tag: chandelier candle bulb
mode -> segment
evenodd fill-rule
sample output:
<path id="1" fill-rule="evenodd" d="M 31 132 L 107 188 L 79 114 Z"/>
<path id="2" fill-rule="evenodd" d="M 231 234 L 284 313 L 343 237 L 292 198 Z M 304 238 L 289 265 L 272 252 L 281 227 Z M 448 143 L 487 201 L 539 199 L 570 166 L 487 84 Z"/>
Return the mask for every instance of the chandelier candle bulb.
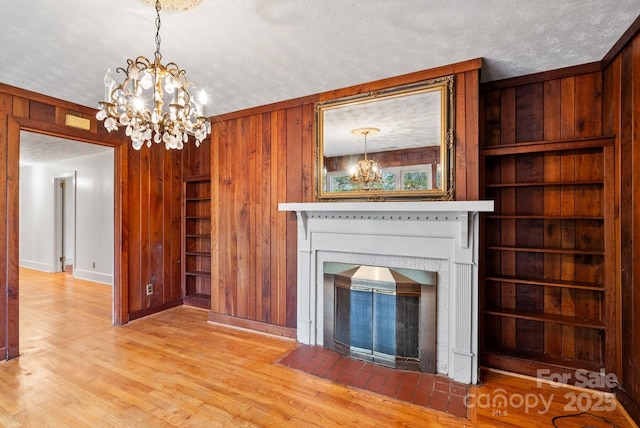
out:
<path id="1" fill-rule="evenodd" d="M 198 96 L 198 100 L 200 104 L 200 109 L 199 107 L 200 112 L 200 116 L 205 117 L 206 117 L 206 112 L 205 112 L 207 100 L 207 95 L 203 88 L 201 89 Z"/>
<path id="2" fill-rule="evenodd" d="M 115 82 L 113 78 L 112 73 L 110 68 L 108 68 L 106 73 L 104 77 L 105 89 L 105 94 L 104 101 L 109 102 L 111 98 L 111 94 L 115 86 Z"/>

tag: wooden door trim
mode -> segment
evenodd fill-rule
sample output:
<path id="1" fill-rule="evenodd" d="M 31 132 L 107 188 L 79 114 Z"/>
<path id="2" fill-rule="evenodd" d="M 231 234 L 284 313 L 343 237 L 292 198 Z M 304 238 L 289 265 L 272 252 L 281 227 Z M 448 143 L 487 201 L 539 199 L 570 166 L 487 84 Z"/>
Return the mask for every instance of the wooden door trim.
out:
<path id="1" fill-rule="evenodd" d="M 19 327 L 18 323 L 19 289 L 19 177 L 20 131 L 24 130 L 78 141 L 97 144 L 114 148 L 114 235 L 113 322 L 116 326 L 128 323 L 128 250 L 128 229 L 126 212 L 127 208 L 127 170 L 128 166 L 127 145 L 120 139 L 97 135 L 93 133 L 8 115 L 7 192 L 8 259 L 7 274 L 7 359 L 16 358 L 19 354 Z"/>

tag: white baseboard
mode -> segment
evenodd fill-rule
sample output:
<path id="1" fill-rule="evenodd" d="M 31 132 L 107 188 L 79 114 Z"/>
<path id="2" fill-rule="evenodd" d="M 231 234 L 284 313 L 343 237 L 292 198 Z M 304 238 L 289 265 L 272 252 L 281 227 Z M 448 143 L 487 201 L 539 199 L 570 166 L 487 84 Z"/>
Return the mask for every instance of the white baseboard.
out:
<path id="1" fill-rule="evenodd" d="M 111 285 L 113 285 L 113 275 L 99 272 L 88 271 L 77 268 L 73 270 L 73 277 L 77 278 L 91 281 Z"/>
<path id="2" fill-rule="evenodd" d="M 21 259 L 19 261 L 19 267 L 50 273 L 54 272 L 51 264 L 44 263 L 31 260 Z"/>

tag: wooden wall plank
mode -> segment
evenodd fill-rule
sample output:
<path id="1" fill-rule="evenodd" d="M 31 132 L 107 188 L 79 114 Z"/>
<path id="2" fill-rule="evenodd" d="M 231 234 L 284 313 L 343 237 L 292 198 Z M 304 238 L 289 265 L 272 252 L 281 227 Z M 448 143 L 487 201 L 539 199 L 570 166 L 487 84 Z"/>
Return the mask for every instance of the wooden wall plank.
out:
<path id="1" fill-rule="evenodd" d="M 479 185 L 479 170 L 480 166 L 479 155 L 479 107 L 478 92 L 480 75 L 479 77 L 479 71 L 475 70 L 464 73 L 465 81 L 465 92 L 464 96 L 465 108 L 464 112 L 465 126 L 465 133 L 464 148 L 459 148 L 465 150 L 465 165 L 456 167 L 465 169 L 466 175 L 466 194 L 456 196 L 461 200 L 478 200 L 480 196 Z"/>
<path id="2" fill-rule="evenodd" d="M 270 252 L 271 260 L 271 277 L 269 282 L 270 286 L 268 299 L 269 309 L 269 319 L 267 322 L 278 325 L 278 283 L 282 269 L 281 264 L 279 263 L 281 240 L 277 238 L 279 233 L 279 225 L 282 221 L 281 218 L 287 214 L 276 211 L 279 198 L 279 192 L 281 172 L 277 165 L 281 165 L 282 156 L 280 152 L 286 149 L 282 145 L 279 128 L 282 128 L 282 118 L 283 112 L 279 110 L 271 113 L 270 118 L 271 159 L 272 163 L 270 186 L 271 184 L 270 195 L 271 197 L 269 210 L 271 214 L 270 221 L 271 248 Z"/>
<path id="3" fill-rule="evenodd" d="M 264 281 L 265 277 L 264 272 L 268 265 L 268 254 L 265 254 L 265 237 L 266 234 L 264 213 L 269 211 L 265 208 L 264 199 L 264 185 L 265 179 L 268 169 L 263 161 L 264 157 L 263 115 L 254 115 L 254 129 L 251 170 L 251 189 L 252 213 L 251 224 L 253 225 L 252 236 L 253 243 L 255 250 L 254 266 L 251 275 L 254 282 L 254 289 L 252 290 L 254 306 L 253 320 L 262 320 L 263 308 L 264 302 L 262 296 L 262 291 L 264 287 Z"/>
<path id="4" fill-rule="evenodd" d="M 561 106 L 561 138 L 564 139 L 574 138 L 575 136 L 575 79 L 574 77 L 569 77 L 561 80 L 561 97 L 562 101 Z"/>
<path id="5" fill-rule="evenodd" d="M 637 321 L 640 316 L 640 272 L 637 261 L 640 250 L 640 227 L 637 221 L 640 217 L 640 166 L 637 161 L 640 157 L 640 122 L 637 118 L 640 111 L 640 36 L 636 36 L 631 47 L 632 53 L 633 83 L 631 87 L 633 91 L 633 97 L 632 106 L 633 110 L 632 133 L 633 144 L 631 153 L 633 161 L 632 170 L 631 196 L 632 200 L 631 211 L 632 218 L 637 220 L 633 221 L 632 246 L 625 250 L 632 254 L 632 259 L 636 261 L 633 270 L 631 282 L 625 285 L 632 290 L 632 299 L 630 303 L 630 309 L 635 323 L 631 328 L 635 333 L 631 339 L 633 372 L 627 384 L 633 383 L 633 396 L 636 402 L 640 404 L 640 339 L 637 331 L 638 325 Z"/>
<path id="6" fill-rule="evenodd" d="M 139 178 L 140 192 L 140 228 L 141 232 L 140 249 L 140 264 L 141 282 L 137 284 L 132 284 L 132 293 L 137 293 L 141 309 L 152 307 L 152 296 L 147 296 L 145 286 L 151 278 L 152 271 L 150 267 L 152 255 L 151 253 L 152 249 L 150 231 L 150 218 L 151 200 L 155 195 L 151 195 L 151 173 L 150 160 L 151 154 L 149 149 L 144 145 L 140 151 L 140 174 Z"/>
<path id="7" fill-rule="evenodd" d="M 302 153 L 302 201 L 307 202 L 312 202 L 315 197 L 316 182 L 314 172 L 315 171 L 316 159 L 314 155 L 315 149 L 315 113 L 313 104 L 309 104 L 302 107 L 302 127 L 301 131 Z"/>
<path id="8" fill-rule="evenodd" d="M 227 146 L 228 156 L 230 160 L 227 192 L 225 199 L 228 203 L 225 209 L 227 213 L 227 222 L 229 230 L 228 241 L 222 245 L 226 244 L 227 264 L 227 282 L 224 284 L 226 292 L 225 301 L 225 307 L 227 315 L 237 316 L 237 299 L 238 295 L 237 274 L 238 230 L 238 220 L 236 216 L 237 208 L 237 192 L 238 180 L 236 175 L 238 171 L 238 167 L 237 163 L 238 157 L 238 129 L 241 125 L 240 119 L 232 121 L 229 132 L 230 139 Z"/>
<path id="9" fill-rule="evenodd" d="M 29 118 L 36 121 L 41 122 L 52 124 L 55 124 L 55 112 L 56 110 L 55 105 L 37 101 L 33 100 L 30 100 L 29 109 Z"/>
<path id="10" fill-rule="evenodd" d="M 129 167 L 128 172 L 129 193 L 128 197 L 129 211 L 128 216 L 130 229 L 129 232 L 129 256 L 132 262 L 129 265 L 128 275 L 130 283 L 130 291 L 128 295 L 128 306 L 133 311 L 142 309 L 142 303 L 140 297 L 139 284 L 143 281 L 140 261 L 142 256 L 142 248 L 141 243 L 142 239 L 141 216 L 142 216 L 141 205 L 140 161 L 141 155 L 139 151 L 130 151 L 128 158 Z"/>
<path id="11" fill-rule="evenodd" d="M 261 231 L 263 235 L 261 240 L 262 256 L 261 282 L 262 286 L 261 289 L 256 291 L 260 294 L 262 311 L 258 313 L 261 320 L 266 323 L 271 322 L 271 295 L 272 273 L 275 268 L 272 262 L 273 258 L 272 254 L 273 242 L 275 238 L 272 233 L 272 218 L 275 214 L 272 210 L 273 207 L 271 194 L 272 190 L 272 182 L 274 167 L 272 163 L 271 130 L 271 114 L 265 113 L 261 115 L 262 121 L 262 140 L 260 141 L 262 154 L 263 177 L 270 179 L 262 179 L 260 187 L 262 189 L 261 220 Z"/>
<path id="12" fill-rule="evenodd" d="M 482 98 L 484 106 L 483 112 L 484 116 L 484 120 L 483 124 L 484 128 L 484 147 L 499 145 L 501 141 L 502 132 L 501 131 L 502 122 L 501 117 L 501 101 L 502 91 L 498 90 L 486 92 Z"/>
<path id="13" fill-rule="evenodd" d="M 257 301 L 261 299 L 255 294 L 258 287 L 257 276 L 256 272 L 257 258 L 261 257 L 256 239 L 257 228 L 261 226 L 257 222 L 257 209 L 259 197 L 256 184 L 256 176 L 258 165 L 256 151 L 256 146 L 260 145 L 258 137 L 258 126 L 261 130 L 260 122 L 261 116 L 257 115 L 252 115 L 249 119 L 249 135 L 247 143 L 248 153 L 248 173 L 247 177 L 248 193 L 247 192 L 248 200 L 248 245 L 249 249 L 248 256 L 248 261 L 249 265 L 247 271 L 248 280 L 247 295 L 247 318 L 253 320 L 257 320 L 256 314 L 259 313 L 257 309 Z"/>
<path id="14" fill-rule="evenodd" d="M 620 326 L 617 332 L 615 341 L 607 341 L 606 346 L 605 360 L 607 361 L 607 369 L 615 373 L 624 374 L 622 353 L 616 350 L 623 350 L 624 343 L 628 340 L 622 335 L 626 327 L 622 320 L 624 312 L 622 302 L 622 282 L 621 251 L 616 249 L 615 253 L 605 255 L 606 271 L 615 273 L 606 277 L 605 287 L 608 295 L 615 294 L 615 299 L 609 298 L 605 300 L 605 318 L 608 323 Z M 617 56 L 603 72 L 603 101 L 604 107 L 603 132 L 608 135 L 614 135 L 618 134 L 621 118 L 621 99 L 622 95 L 621 84 L 621 56 Z M 615 147 L 605 149 L 605 201 L 621 201 L 621 190 L 620 177 L 623 173 L 620 169 L 621 162 L 621 141 L 619 138 Z M 615 248 L 621 241 L 621 230 L 620 226 L 621 216 L 617 215 L 617 205 L 608 203 L 605 207 L 605 217 L 614 219 L 614 221 L 605 223 L 606 248 Z M 624 384 L 625 377 L 619 380 Z M 615 355 L 611 353 L 612 347 Z"/>
<path id="15" fill-rule="evenodd" d="M 500 111 L 500 134 L 499 141 L 503 144 L 513 144 L 516 140 L 516 93 L 515 88 L 507 88 L 503 90 L 502 89 L 500 98 L 501 102 Z"/>
<path id="16" fill-rule="evenodd" d="M 19 236 L 19 187 L 20 129 L 18 123 L 10 119 L 7 124 L 7 138 L 8 144 L 6 155 L 7 223 L 7 280 L 7 344 L 7 359 L 19 357 Z"/>
<path id="17" fill-rule="evenodd" d="M 561 115 L 562 109 L 561 86 L 561 80 L 552 80 L 544 82 L 544 105 L 543 109 L 544 119 L 544 141 L 556 140 L 561 138 Z"/>
<path id="18" fill-rule="evenodd" d="M 172 240 L 172 208 L 175 208 L 174 196 L 172 186 L 173 182 L 178 180 L 172 180 L 173 168 L 172 160 L 176 157 L 171 155 L 176 151 L 170 151 L 163 159 L 162 172 L 163 170 L 162 190 L 162 194 L 169 203 L 165 203 L 160 207 L 162 215 L 162 222 L 161 226 L 162 230 L 162 247 L 167 249 L 164 258 L 162 267 L 161 278 L 162 284 L 167 285 L 172 284 L 172 267 L 175 262 L 174 258 Z M 173 287 L 169 286 L 162 286 L 161 293 L 162 302 L 171 301 Z M 179 196 L 177 207 L 181 208 Z M 177 283 L 180 284 L 180 277 Z M 180 178 L 182 172 L 180 168 Z M 180 224 L 178 229 L 181 230 Z"/>
<path id="19" fill-rule="evenodd" d="M 468 190 L 468 174 L 472 174 L 472 171 L 468 171 L 465 166 L 467 161 L 467 153 L 464 148 L 468 137 L 466 133 L 466 110 L 467 106 L 465 101 L 466 89 L 466 80 L 464 75 L 457 75 L 455 81 L 455 96 L 456 114 L 454 126 L 455 137 L 457 145 L 454 153 L 455 159 L 451 160 L 455 163 L 455 191 L 456 197 L 464 200 Z"/>
<path id="20" fill-rule="evenodd" d="M 283 236 L 284 239 L 279 240 L 277 251 L 277 279 L 274 285 L 275 297 L 272 301 L 272 315 L 275 316 L 276 324 L 282 326 L 286 325 L 286 307 L 289 302 L 285 301 L 287 286 L 287 263 L 291 262 L 287 258 L 287 245 L 286 234 L 288 230 L 288 225 L 295 221 L 291 213 L 279 213 L 277 219 L 277 229 L 276 236 Z M 277 156 L 277 163 L 280 167 L 277 169 L 276 192 L 277 197 L 272 202 L 275 210 L 279 201 L 287 201 L 287 193 L 289 186 L 293 184 L 287 179 L 287 163 L 289 147 L 287 143 L 287 116 L 288 110 L 278 110 L 277 115 L 278 127 L 275 129 L 277 137 L 276 138 L 280 147 Z"/>
<path id="21" fill-rule="evenodd" d="M 576 110 L 575 117 L 575 137 L 589 137 L 602 135 L 602 73 L 591 73 L 575 77 L 576 88 L 575 95 L 575 106 Z"/>
<path id="22" fill-rule="evenodd" d="M 287 149 L 287 177 L 299 177 L 301 179 L 287 182 L 286 201 L 303 201 L 303 148 L 302 144 L 303 114 L 302 107 L 287 109 L 287 127 L 286 131 Z M 297 250 L 293 250 L 297 247 L 297 221 L 289 219 L 286 225 L 286 271 L 284 279 L 285 285 L 284 294 L 286 302 L 296 301 L 297 271 Z M 292 310 L 294 305 L 284 305 L 283 312 L 284 325 L 289 327 L 296 326 L 296 311 Z"/>
<path id="23" fill-rule="evenodd" d="M 160 146 L 155 146 L 149 152 L 150 156 L 149 169 L 149 183 L 148 187 L 149 201 L 149 246 L 148 250 L 150 254 L 148 282 L 154 285 L 153 289 L 153 293 L 147 301 L 147 305 L 150 307 L 164 303 L 163 296 L 165 290 L 163 278 L 164 276 L 164 264 L 169 261 L 165 259 L 165 250 L 163 234 L 164 230 L 163 225 L 164 220 L 163 215 L 165 169 L 164 164 L 165 150 L 157 150 Z M 146 282 L 140 291 L 146 296 Z"/>
<path id="24" fill-rule="evenodd" d="M 14 117 L 29 118 L 30 116 L 29 105 L 30 107 L 29 99 L 21 97 L 15 96 L 17 97 L 13 97 L 13 105 L 12 114 Z"/>
<path id="25" fill-rule="evenodd" d="M 249 140 L 251 132 L 250 126 L 251 120 L 250 116 L 238 119 L 236 144 L 237 148 L 236 157 L 236 168 L 234 176 L 236 184 L 234 198 L 234 211 L 233 215 L 236 220 L 235 226 L 236 234 L 235 262 L 236 268 L 235 286 L 237 299 L 235 303 L 237 316 L 241 318 L 250 318 L 249 299 L 249 289 L 251 285 L 249 274 L 253 250 L 250 246 L 250 239 L 249 184 L 249 151 Z"/>
<path id="26" fill-rule="evenodd" d="M 0 259 L 6 261 L 2 266 L 4 267 L 0 270 L 0 360 L 4 360 L 8 357 L 7 353 L 8 339 L 8 324 L 9 320 L 7 303 L 9 278 L 8 259 L 9 261 L 8 246 L 9 235 L 7 220 L 0 222 Z M 7 168 L 8 150 L 8 127 L 9 117 L 4 108 L 5 111 L 0 115 L 0 166 L 5 172 Z M 3 213 L 3 217 L 8 215 L 8 197 L 0 197 L 0 213 Z M 5 196 L 8 187 L 6 174 L 0 174 L 0 188 Z M 0 93 L 0 105 L 10 107 L 10 97 Z"/>
<path id="27" fill-rule="evenodd" d="M 515 142 L 538 141 L 542 140 L 544 135 L 543 128 L 544 119 L 543 108 L 543 84 L 539 83 L 530 84 L 516 87 L 516 138 Z"/>

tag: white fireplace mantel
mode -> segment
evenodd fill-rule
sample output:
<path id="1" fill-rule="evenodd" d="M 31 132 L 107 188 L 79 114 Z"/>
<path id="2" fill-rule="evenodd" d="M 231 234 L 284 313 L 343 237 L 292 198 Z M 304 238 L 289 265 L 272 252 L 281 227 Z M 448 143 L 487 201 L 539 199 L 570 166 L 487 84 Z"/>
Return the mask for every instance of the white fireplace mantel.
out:
<path id="1" fill-rule="evenodd" d="M 349 202 L 279 203 L 279 211 L 295 211 L 298 221 L 297 338 L 300 343 L 323 346 L 323 262 L 328 261 L 343 262 L 345 258 L 365 265 L 372 258 L 377 265 L 386 264 L 390 267 L 400 267 L 407 260 L 435 261 L 440 268 L 437 300 L 439 301 L 437 318 L 439 334 L 437 346 L 442 357 L 438 363 L 439 371 L 457 381 L 468 383 L 477 383 L 478 274 L 477 261 L 479 212 L 493 212 L 494 201 L 435 201 L 431 202 Z"/>

